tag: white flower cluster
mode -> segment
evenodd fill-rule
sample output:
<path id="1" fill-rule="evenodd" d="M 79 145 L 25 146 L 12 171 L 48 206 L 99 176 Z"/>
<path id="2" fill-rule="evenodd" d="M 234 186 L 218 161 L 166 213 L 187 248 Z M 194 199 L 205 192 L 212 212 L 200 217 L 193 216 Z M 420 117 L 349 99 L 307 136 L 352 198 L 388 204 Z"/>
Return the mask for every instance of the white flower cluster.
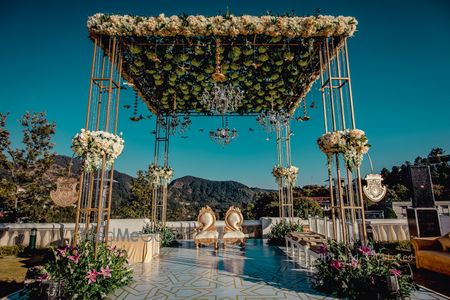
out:
<path id="1" fill-rule="evenodd" d="M 238 16 L 217 16 L 207 17 L 200 15 L 181 17 L 176 16 L 166 17 L 163 13 L 156 17 L 144 17 L 124 15 L 109 15 L 98 13 L 88 18 L 87 24 L 90 34 L 102 34 L 114 36 L 208 36 L 216 35 L 221 36 L 255 35 L 282 36 L 293 38 L 298 37 L 306 38 L 311 37 L 346 36 L 352 36 L 356 29 L 357 22 L 354 17 L 334 16 L 285 17 L 269 16 L 252 16 L 248 15 Z"/>
<path id="2" fill-rule="evenodd" d="M 151 184 L 155 186 L 157 186 L 161 184 L 168 184 L 173 175 L 173 169 L 170 167 L 161 167 L 154 164 L 151 164 L 149 168 L 149 176 L 151 179 Z"/>
<path id="3" fill-rule="evenodd" d="M 331 155 L 341 153 L 343 154 L 345 163 L 350 170 L 357 168 L 361 165 L 363 159 L 363 155 L 369 151 L 370 145 L 364 131 L 357 129 L 349 129 L 341 131 L 336 131 L 323 134 L 317 141 L 320 150 L 328 156 L 329 162 L 331 159 Z"/>
<path id="4" fill-rule="evenodd" d="M 292 185 L 293 184 L 294 184 L 297 178 L 300 169 L 294 166 L 283 167 L 279 166 L 274 166 L 273 170 L 272 171 L 273 176 L 276 178 L 278 184 L 281 184 L 282 180 L 282 178 L 285 178 L 288 183 Z"/>
<path id="5" fill-rule="evenodd" d="M 86 172 L 91 172 L 102 168 L 103 157 L 105 160 L 105 167 L 110 168 L 116 158 L 121 154 L 124 147 L 124 140 L 119 136 L 108 132 L 100 131 L 92 131 L 81 129 L 81 132 L 75 135 L 72 140 L 72 149 L 76 155 L 84 160 L 84 165 L 83 167 Z"/>

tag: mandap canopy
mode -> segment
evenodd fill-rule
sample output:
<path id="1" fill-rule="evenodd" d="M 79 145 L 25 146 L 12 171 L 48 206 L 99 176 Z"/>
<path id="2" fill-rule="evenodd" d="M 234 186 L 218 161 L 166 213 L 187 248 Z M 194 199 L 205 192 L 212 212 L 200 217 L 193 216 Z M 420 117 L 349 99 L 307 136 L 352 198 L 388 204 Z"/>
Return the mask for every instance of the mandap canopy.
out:
<path id="1" fill-rule="evenodd" d="M 240 16 L 172 16 L 142 17 L 96 14 L 88 19 L 88 27 L 91 36 L 103 38 L 105 46 L 112 35 L 120 39 L 120 49 L 123 59 L 122 75 L 133 84 L 152 112 L 156 114 L 167 113 L 174 111 L 209 113 L 201 104 L 201 96 L 205 90 L 210 91 L 215 81 L 213 75 L 216 72 L 226 75 L 221 82 L 239 87 L 244 93 L 243 102 L 236 112 L 243 114 L 274 109 L 292 113 L 320 74 L 319 52 L 327 37 L 332 37 L 332 52 L 343 43 L 345 38 L 355 33 L 357 21 L 352 17 L 342 17 L 322 16 L 312 17 Z"/>
<path id="2" fill-rule="evenodd" d="M 116 133 L 120 91 L 122 77 L 132 86 L 153 113 L 166 122 L 157 122 L 155 149 L 155 164 L 159 164 L 158 157 L 163 153 L 163 163 L 153 169 L 156 177 L 152 201 L 152 222 L 166 222 L 167 180 L 172 174 L 168 164 L 168 144 L 169 136 L 167 124 L 175 114 L 195 114 L 214 115 L 202 101 L 203 95 L 213 91 L 216 86 L 232 87 L 242 93 L 242 99 L 233 113 L 244 115 L 259 113 L 276 112 L 292 116 L 316 80 L 320 77 L 321 83 L 325 133 L 355 128 L 346 39 L 355 33 L 357 22 L 354 17 L 312 16 L 305 17 L 289 16 L 235 16 L 231 15 L 207 17 L 199 15 L 164 16 L 148 17 L 97 14 L 89 17 L 87 24 L 90 36 L 94 43 L 94 47 L 86 123 L 86 130 Z M 362 202 L 361 181 L 358 167 L 354 181 L 355 170 L 346 169 L 347 175 L 346 182 L 341 176 L 340 164 L 342 151 L 328 153 L 329 178 L 334 237 L 349 241 L 358 237 L 365 239 L 365 226 L 357 226 L 357 219 L 364 221 L 364 209 Z M 81 189 L 78 203 L 76 237 L 82 230 L 85 234 L 93 223 L 97 233 L 103 232 L 107 237 L 111 201 L 114 165 L 109 170 L 104 163 L 94 171 L 85 171 L 80 178 Z M 298 169 L 292 166 L 290 160 L 290 131 L 288 122 L 276 125 L 277 137 L 278 164 L 273 173 L 278 179 L 281 217 L 293 217 L 292 189 Z M 331 176 L 332 167 L 336 171 L 337 181 Z M 352 228 L 346 225 L 350 219 Z M 339 218 L 341 227 L 337 226 Z"/>

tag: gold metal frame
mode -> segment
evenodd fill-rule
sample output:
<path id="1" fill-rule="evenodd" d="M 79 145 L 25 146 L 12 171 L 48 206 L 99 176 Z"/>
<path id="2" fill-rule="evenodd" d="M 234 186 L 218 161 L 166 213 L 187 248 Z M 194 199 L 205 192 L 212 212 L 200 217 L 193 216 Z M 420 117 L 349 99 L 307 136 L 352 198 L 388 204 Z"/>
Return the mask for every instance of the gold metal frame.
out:
<path id="1" fill-rule="evenodd" d="M 347 39 L 324 38 L 324 42 L 320 51 L 321 85 L 325 132 L 352 129 L 356 128 L 350 72 L 348 54 Z M 343 166 L 344 178 L 341 173 L 341 167 L 343 163 L 342 155 L 335 153 L 333 161 L 328 163 L 329 177 L 329 184 L 331 204 L 331 213 L 333 225 L 333 234 L 335 239 L 340 239 L 346 243 L 351 243 L 358 240 L 366 242 L 367 238 L 364 209 L 360 168 L 353 172 Z M 332 172 L 334 170 L 337 178 L 333 178 Z M 340 230 L 336 227 L 340 224 Z"/>
<path id="2" fill-rule="evenodd" d="M 106 39 L 99 37 L 93 37 L 94 45 L 92 60 L 85 128 L 87 130 L 100 130 L 116 134 L 117 132 L 122 66 L 122 58 L 119 49 L 119 41 L 117 37 L 110 37 Z M 101 169 L 91 172 L 82 171 L 79 182 L 80 186 L 76 215 L 75 231 L 72 243 L 76 244 L 79 240 L 93 240 L 96 252 L 99 243 L 108 241 L 109 224 L 111 208 L 114 166 L 107 170 L 104 158 Z"/>
<path id="3" fill-rule="evenodd" d="M 277 121 L 276 130 L 276 138 L 277 156 L 277 160 L 278 166 L 285 167 L 291 166 L 291 147 L 290 143 L 291 135 L 290 125 L 289 122 L 284 125 Z M 279 206 L 279 217 L 288 219 L 292 221 L 294 216 L 293 201 L 293 188 L 292 184 L 288 181 L 281 177 L 278 182 Z"/>

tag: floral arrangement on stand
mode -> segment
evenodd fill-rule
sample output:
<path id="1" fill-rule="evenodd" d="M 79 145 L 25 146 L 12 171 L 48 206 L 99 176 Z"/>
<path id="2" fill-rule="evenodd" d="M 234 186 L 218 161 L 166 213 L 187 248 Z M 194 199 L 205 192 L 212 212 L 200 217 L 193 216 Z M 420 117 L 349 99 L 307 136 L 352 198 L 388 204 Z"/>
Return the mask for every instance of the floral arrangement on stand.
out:
<path id="1" fill-rule="evenodd" d="M 71 147 L 75 154 L 77 156 L 83 159 L 84 163 L 83 168 L 85 172 L 91 172 L 102 168 L 103 158 L 105 159 L 105 166 L 108 170 L 117 158 L 122 153 L 124 146 L 124 141 L 120 136 L 104 131 L 92 131 L 81 129 L 80 133 L 76 134 L 73 138 Z"/>
<path id="2" fill-rule="evenodd" d="M 386 299 L 395 296 L 408 297 L 416 288 L 411 275 L 411 271 L 408 265 L 402 265 L 400 259 L 400 255 L 389 257 L 385 257 L 380 253 L 376 253 L 372 247 L 359 245 L 355 244 L 351 246 L 331 240 L 329 240 L 326 246 L 322 246 L 318 249 L 321 254 L 321 258 L 317 259 L 315 267 L 317 271 L 314 284 L 315 288 L 323 292 L 332 293 L 335 297 L 350 299 Z"/>
<path id="3" fill-rule="evenodd" d="M 275 177 L 278 184 L 281 184 L 282 179 L 285 178 L 288 184 L 293 185 L 296 181 L 299 172 L 299 168 L 298 168 L 294 166 L 283 167 L 279 166 L 275 166 L 272 171 L 273 176 Z"/>
<path id="4" fill-rule="evenodd" d="M 44 299 L 45 295 L 45 290 L 44 286 L 51 286 L 58 283 L 60 298 L 81 299 L 101 299 L 105 297 L 116 289 L 126 285 L 132 280 L 132 270 L 128 265 L 126 252 L 103 244 L 99 244 L 96 257 L 94 254 L 94 245 L 90 242 L 86 242 L 74 247 L 70 246 L 66 246 L 58 248 L 54 251 L 54 255 L 47 264 L 37 269 L 31 270 L 34 276 L 26 280 L 26 290 L 31 297 L 36 296 L 40 299 Z"/>
<path id="5" fill-rule="evenodd" d="M 170 167 L 161 167 L 157 165 L 153 164 L 151 164 L 149 168 L 149 176 L 151 179 L 151 183 L 155 186 L 157 186 L 161 184 L 161 183 L 167 185 L 170 181 L 173 175 L 173 169 Z"/>
<path id="6" fill-rule="evenodd" d="M 363 161 L 363 157 L 368 151 L 370 147 L 367 137 L 364 131 L 357 129 L 346 129 L 348 130 L 337 131 L 325 133 L 316 141 L 321 151 L 327 155 L 328 161 L 328 165 L 330 165 L 332 159 L 332 155 L 342 153 L 344 158 L 344 161 L 348 169 L 353 170 L 359 167 Z"/>

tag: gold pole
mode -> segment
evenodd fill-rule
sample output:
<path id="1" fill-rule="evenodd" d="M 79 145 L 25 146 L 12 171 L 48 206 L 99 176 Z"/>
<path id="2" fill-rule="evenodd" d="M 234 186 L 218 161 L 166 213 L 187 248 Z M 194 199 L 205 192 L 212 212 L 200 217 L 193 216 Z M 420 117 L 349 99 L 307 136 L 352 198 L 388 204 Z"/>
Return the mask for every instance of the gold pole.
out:
<path id="1" fill-rule="evenodd" d="M 346 226 L 346 219 L 345 212 L 343 208 L 344 204 L 343 202 L 343 198 L 341 186 L 341 177 L 340 172 L 339 155 L 335 154 L 336 167 L 337 177 L 337 189 L 340 206 L 341 226 L 342 232 L 342 236 L 344 243 L 347 243 Z M 328 74 L 329 93 L 330 97 L 332 122 L 333 126 L 333 131 L 336 131 L 336 123 L 335 114 L 334 99 L 332 85 L 331 64 L 329 50 L 328 38 L 325 38 L 326 48 L 325 47 L 326 54 L 326 58 Z"/>
<path id="2" fill-rule="evenodd" d="M 355 129 L 356 127 L 353 98 L 350 71 L 348 52 L 347 38 L 345 38 L 344 43 L 345 56 L 348 82 L 349 100 L 350 104 L 351 116 L 352 128 Z M 367 234 L 365 218 L 364 200 L 363 196 L 362 187 L 361 174 L 359 166 L 357 169 L 357 180 L 359 199 L 359 204 L 361 208 L 362 228 L 363 232 L 363 242 L 367 244 Z"/>
<path id="3" fill-rule="evenodd" d="M 86 131 L 89 125 L 90 111 L 92 95 L 93 86 L 93 82 L 95 67 L 97 51 L 97 39 L 95 36 L 94 40 L 94 44 L 91 65 L 91 71 L 89 87 L 88 98 L 86 117 L 85 126 Z M 78 240 L 79 228 L 80 225 L 81 203 L 83 191 L 83 186 L 85 173 L 86 172 L 82 171 L 80 176 L 79 183 L 79 188 L 77 204 L 76 217 L 74 236 L 72 240 L 72 245 L 76 245 Z"/>
<path id="4" fill-rule="evenodd" d="M 110 172 L 108 196 L 108 202 L 105 229 L 105 242 L 107 242 L 107 240 L 109 232 L 109 227 L 111 210 L 112 196 L 114 168 L 114 164 L 112 164 Z M 113 134 L 117 134 L 118 119 L 118 115 L 120 99 L 120 95 L 121 77 L 120 77 L 122 66 L 122 59 L 120 54 L 118 54 L 119 58 L 118 59 L 118 65 L 117 67 L 119 71 L 117 72 L 118 78 L 117 77 L 118 86 L 116 96 L 115 111 L 114 130 Z M 116 52 L 119 53 L 119 51 Z"/>
<path id="5" fill-rule="evenodd" d="M 341 68 L 339 56 L 341 49 L 337 49 L 336 58 L 336 67 L 338 76 L 339 88 L 339 92 L 341 117 L 342 129 L 346 130 L 345 113 L 344 98 L 342 88 L 343 84 L 341 84 Z M 347 193 L 350 204 L 353 208 L 355 206 L 353 188 L 351 171 L 346 166 L 347 180 Z M 357 225 L 358 226 L 355 213 L 355 209 L 351 209 L 351 214 L 353 230 L 353 236 L 356 240 L 358 233 Z"/>
<path id="6" fill-rule="evenodd" d="M 331 164 L 327 158 L 327 168 L 329 185 L 330 197 L 331 213 L 333 229 L 333 238 L 337 240 L 337 234 L 336 219 L 335 215 L 336 213 L 335 208 L 333 186 L 333 181 L 331 173 Z M 328 132 L 327 109 L 326 104 L 325 90 L 323 88 L 324 84 L 323 73 L 324 69 L 322 56 L 323 52 L 322 45 L 319 52 L 320 71 L 321 70 L 320 74 L 321 84 L 322 103 L 323 107 L 324 125 L 325 133 L 329 133 Z"/>

